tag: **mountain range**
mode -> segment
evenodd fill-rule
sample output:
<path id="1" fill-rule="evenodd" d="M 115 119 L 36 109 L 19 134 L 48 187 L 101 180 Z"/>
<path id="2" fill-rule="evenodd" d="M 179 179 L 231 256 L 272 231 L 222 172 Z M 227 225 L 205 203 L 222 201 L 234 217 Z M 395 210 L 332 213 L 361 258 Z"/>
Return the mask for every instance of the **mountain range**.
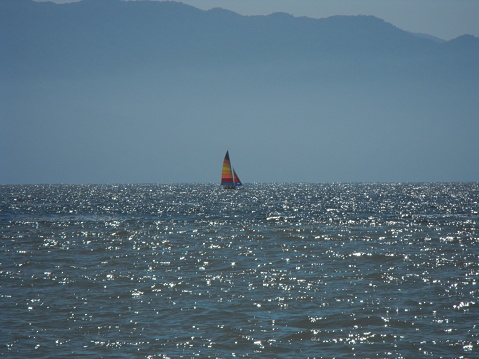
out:
<path id="1" fill-rule="evenodd" d="M 149 65 L 176 66 L 216 66 L 236 64 L 283 64 L 298 61 L 312 65 L 324 62 L 349 61 L 351 57 L 364 59 L 368 61 L 388 58 L 387 61 L 435 61 L 449 57 L 456 61 L 475 61 L 479 52 L 479 39 L 468 34 L 447 42 L 438 42 L 426 37 L 404 31 L 373 16 L 337 16 L 323 19 L 299 18 L 282 13 L 277 13 L 266 16 L 242 16 L 226 10 L 216 9 L 205 11 L 177 2 L 101 0 L 85 0 L 72 4 L 37 3 L 30 0 L 4 0 L 1 5 L 2 48 L 8 56 L 2 56 L 4 69 L 13 66 L 14 72 L 20 74 L 30 71 L 71 73 L 72 67 L 81 72 L 92 68 L 101 70 L 118 69 Z"/>
<path id="2" fill-rule="evenodd" d="M 201 10 L 178 2 L 101 0 L 86 0 L 62 5 L 28 0 L 3 0 L 0 4 L 0 96 L 4 105 L 0 113 L 5 128 L 2 149 L 11 155 L 0 160 L 2 183 L 75 182 L 169 182 L 214 181 L 218 163 L 211 160 L 221 158 L 223 149 L 242 154 L 238 160 L 245 169 L 243 176 L 252 181 L 346 181 L 475 180 L 479 178 L 477 152 L 479 79 L 479 38 L 467 34 L 446 42 L 427 35 L 410 33 L 373 16 L 338 16 L 316 19 L 277 13 L 266 16 L 243 16 L 223 9 Z"/>

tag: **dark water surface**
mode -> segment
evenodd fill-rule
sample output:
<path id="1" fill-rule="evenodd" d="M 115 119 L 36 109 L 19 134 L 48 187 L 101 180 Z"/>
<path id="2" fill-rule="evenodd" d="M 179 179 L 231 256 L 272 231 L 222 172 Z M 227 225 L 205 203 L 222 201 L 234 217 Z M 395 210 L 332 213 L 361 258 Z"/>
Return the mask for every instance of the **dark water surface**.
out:
<path id="1" fill-rule="evenodd" d="M 479 358 L 479 183 L 453 183 L 449 184 L 303 184 L 251 185 L 244 191 L 221 191 L 214 185 L 72 185 L 0 186 L 0 305 L 0 356 L 7 358 L 345 358 Z"/>

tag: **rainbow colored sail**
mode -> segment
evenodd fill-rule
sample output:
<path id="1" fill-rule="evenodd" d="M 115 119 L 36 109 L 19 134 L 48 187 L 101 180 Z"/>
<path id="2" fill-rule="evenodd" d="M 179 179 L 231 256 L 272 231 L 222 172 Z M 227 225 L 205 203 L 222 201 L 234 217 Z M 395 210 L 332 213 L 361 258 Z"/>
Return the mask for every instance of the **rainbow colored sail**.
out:
<path id="1" fill-rule="evenodd" d="M 242 186 L 242 184 L 234 169 L 232 169 L 233 171 L 234 182 L 235 186 Z"/>
<path id="2" fill-rule="evenodd" d="M 227 151 L 223 162 L 221 182 L 221 185 L 226 189 L 235 189 L 240 186 L 242 186 L 242 184 L 239 178 L 234 170 L 231 165 L 231 162 L 229 156 L 229 152 Z"/>
<path id="3" fill-rule="evenodd" d="M 229 155 L 228 151 L 227 150 L 223 163 L 222 172 L 221 185 L 226 186 L 230 186 L 234 185 L 234 183 L 231 166 Z"/>

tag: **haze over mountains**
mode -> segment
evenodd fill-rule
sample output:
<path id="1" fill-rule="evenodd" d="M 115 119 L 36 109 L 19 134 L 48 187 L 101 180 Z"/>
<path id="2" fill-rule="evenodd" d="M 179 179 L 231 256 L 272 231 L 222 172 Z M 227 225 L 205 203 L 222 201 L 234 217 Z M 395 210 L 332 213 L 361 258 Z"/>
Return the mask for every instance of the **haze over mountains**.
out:
<path id="1" fill-rule="evenodd" d="M 89 0 L 62 5 L 21 0 L 3 0 L 0 4 L 0 90 L 3 156 L 0 162 L 0 183 L 218 182 L 222 157 L 227 148 L 243 182 L 410 181 L 479 181 L 479 39 L 467 34 L 448 42 L 410 33 L 372 16 L 340 16 L 322 19 L 298 18 L 280 13 L 267 16 L 243 16 L 220 9 L 204 11 L 180 3 L 147 1 Z"/>

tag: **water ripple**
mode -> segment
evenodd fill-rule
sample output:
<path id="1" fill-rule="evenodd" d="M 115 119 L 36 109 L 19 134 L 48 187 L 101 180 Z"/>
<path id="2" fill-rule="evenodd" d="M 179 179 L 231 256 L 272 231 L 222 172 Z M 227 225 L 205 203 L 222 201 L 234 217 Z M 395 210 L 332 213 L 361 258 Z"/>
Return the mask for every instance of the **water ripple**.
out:
<path id="1" fill-rule="evenodd" d="M 375 357 L 388 358 L 433 357 L 473 358 L 479 346 L 479 260 L 479 183 L 401 184 L 325 184 L 251 185 L 244 191 L 222 191 L 213 185 L 114 185 L 0 186 L 0 222 L 2 234 L 0 264 L 2 319 L 5 340 L 0 352 L 5 357 L 52 357 L 81 356 L 121 358 L 226 357 L 326 358 Z"/>

